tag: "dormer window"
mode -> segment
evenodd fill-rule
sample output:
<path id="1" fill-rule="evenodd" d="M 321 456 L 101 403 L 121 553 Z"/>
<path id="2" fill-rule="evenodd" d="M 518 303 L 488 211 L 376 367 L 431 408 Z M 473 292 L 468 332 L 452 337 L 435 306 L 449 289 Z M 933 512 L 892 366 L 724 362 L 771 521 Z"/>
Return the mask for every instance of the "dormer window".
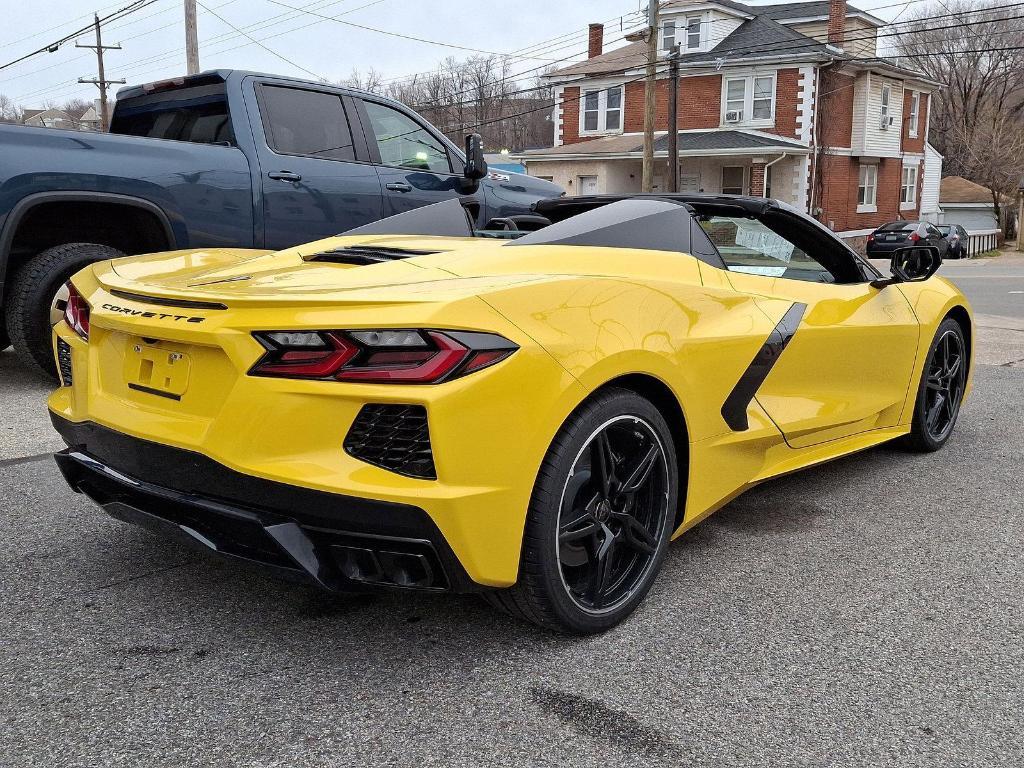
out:
<path id="1" fill-rule="evenodd" d="M 686 50 L 696 50 L 701 48 L 701 35 L 702 19 L 700 16 L 686 17 Z"/>
<path id="2" fill-rule="evenodd" d="M 663 22 L 662 28 L 662 50 L 667 51 L 671 51 L 676 44 L 676 32 L 675 27 L 676 23 L 674 19 Z"/>

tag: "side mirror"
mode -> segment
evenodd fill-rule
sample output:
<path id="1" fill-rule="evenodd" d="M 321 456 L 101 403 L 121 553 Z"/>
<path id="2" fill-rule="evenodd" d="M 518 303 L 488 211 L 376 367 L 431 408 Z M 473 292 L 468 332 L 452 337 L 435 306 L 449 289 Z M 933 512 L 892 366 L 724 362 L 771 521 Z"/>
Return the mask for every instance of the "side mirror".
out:
<path id="1" fill-rule="evenodd" d="M 935 246 L 910 246 L 897 249 L 892 253 L 890 266 L 892 277 L 888 279 L 874 281 L 872 285 L 879 288 L 896 283 L 925 281 L 934 275 L 941 265 L 941 259 L 939 248 Z"/>
<path id="2" fill-rule="evenodd" d="M 913 247 L 900 248 L 893 252 L 891 263 L 891 269 L 893 276 L 898 278 L 900 282 L 910 282 L 927 280 L 936 272 L 942 263 L 938 246 L 911 246 Z"/>
<path id="3" fill-rule="evenodd" d="M 484 156 L 483 141 L 480 134 L 475 133 L 466 136 L 465 143 L 465 149 L 466 159 L 463 176 L 467 179 L 473 181 L 478 181 L 486 177 L 488 173 L 488 167 Z"/>

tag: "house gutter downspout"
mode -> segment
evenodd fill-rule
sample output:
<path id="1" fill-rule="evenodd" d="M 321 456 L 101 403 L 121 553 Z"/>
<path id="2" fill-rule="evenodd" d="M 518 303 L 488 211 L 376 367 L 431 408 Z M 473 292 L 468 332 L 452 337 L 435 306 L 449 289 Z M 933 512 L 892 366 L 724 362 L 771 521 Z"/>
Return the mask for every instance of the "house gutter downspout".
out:
<path id="1" fill-rule="evenodd" d="M 764 165 L 765 177 L 767 179 L 767 171 L 770 167 L 786 158 L 788 156 L 788 152 L 783 152 L 779 157 L 772 161 Z M 763 184 L 762 194 L 762 198 L 767 198 L 767 185 Z"/>

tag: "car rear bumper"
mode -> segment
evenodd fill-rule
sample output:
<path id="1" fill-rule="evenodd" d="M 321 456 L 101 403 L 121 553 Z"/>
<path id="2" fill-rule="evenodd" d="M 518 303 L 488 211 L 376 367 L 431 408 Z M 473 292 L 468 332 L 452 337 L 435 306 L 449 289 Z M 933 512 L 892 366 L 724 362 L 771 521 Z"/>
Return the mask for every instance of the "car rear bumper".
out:
<path id="1" fill-rule="evenodd" d="M 471 580 L 431 517 L 419 507 L 323 492 L 242 474 L 200 454 L 136 438 L 90 422 L 75 423 L 51 413 L 52 422 L 69 447 L 55 456 L 59 468 L 71 487 L 92 499 L 114 517 L 226 555 L 272 568 L 331 590 L 354 591 L 372 587 L 468 592 L 483 588 Z"/>

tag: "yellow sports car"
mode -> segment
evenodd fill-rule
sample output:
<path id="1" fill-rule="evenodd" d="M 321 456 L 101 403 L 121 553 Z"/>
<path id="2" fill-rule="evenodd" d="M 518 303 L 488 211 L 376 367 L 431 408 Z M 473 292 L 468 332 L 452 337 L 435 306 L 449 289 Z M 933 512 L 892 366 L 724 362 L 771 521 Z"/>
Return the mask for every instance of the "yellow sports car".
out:
<path id="1" fill-rule="evenodd" d="M 623 620 L 643 599 L 662 565 L 668 543 L 744 490 L 762 481 L 898 438 L 915 451 L 938 450 L 949 438 L 971 381 L 972 318 L 963 295 L 935 272 L 940 262 L 934 248 L 907 247 L 893 254 L 893 277 L 885 278 L 822 225 L 779 202 L 750 197 L 678 195 L 563 198 L 536 203 L 535 214 L 492 221 L 481 231 L 458 200 L 410 211 L 337 237 L 274 253 L 218 250 L 172 252 L 97 263 L 74 276 L 54 343 L 62 384 L 49 401 L 53 422 L 69 447 L 56 457 L 68 482 L 118 518 L 167 531 L 223 554 L 282 569 L 335 591 L 375 587 L 479 592 L 501 609 L 549 628 L 574 633 L 600 632 Z"/>

